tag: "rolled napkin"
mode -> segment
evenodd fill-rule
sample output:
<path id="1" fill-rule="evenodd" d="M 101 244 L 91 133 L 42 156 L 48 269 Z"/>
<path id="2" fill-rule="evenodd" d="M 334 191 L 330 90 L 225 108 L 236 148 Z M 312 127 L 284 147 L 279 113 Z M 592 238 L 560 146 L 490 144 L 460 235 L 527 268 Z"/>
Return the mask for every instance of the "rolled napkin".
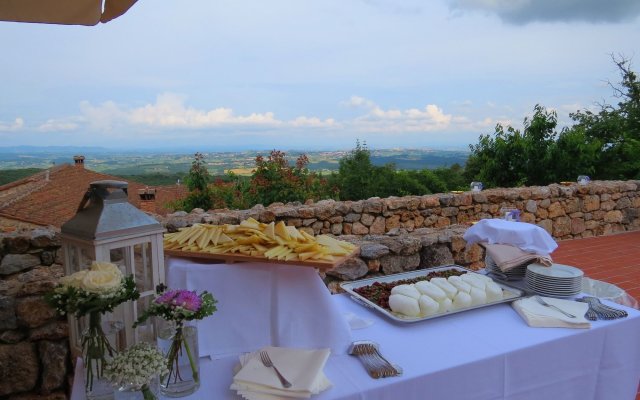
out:
<path id="1" fill-rule="evenodd" d="M 468 229 L 462 237 L 469 244 L 480 242 L 485 242 L 491 244 L 510 244 L 516 246 L 525 251 L 538 254 L 550 254 L 556 249 L 558 245 L 550 234 L 544 229 L 534 224 L 522 222 L 515 222 L 498 219 L 483 219 Z"/>
<path id="2" fill-rule="evenodd" d="M 587 329 L 591 327 L 590 323 L 584 316 L 588 308 L 588 304 L 574 301 L 547 297 L 542 297 L 546 302 L 576 316 L 576 318 L 571 318 L 552 308 L 543 306 L 532 297 L 517 300 L 512 303 L 512 306 L 530 327 L 554 327 L 577 328 Z"/>
<path id="3" fill-rule="evenodd" d="M 230 388 L 237 391 L 239 395 L 248 400 L 265 400 L 277 399 L 281 397 L 298 398 L 308 398 L 333 386 L 324 373 L 323 370 L 330 353 L 330 349 L 321 349 L 313 350 L 277 347 L 266 347 L 262 349 L 267 351 L 273 363 L 287 380 L 293 384 L 289 389 L 283 387 L 274 369 L 265 367 L 260 358 L 260 351 L 240 355 L 240 369 L 235 375 Z"/>
<path id="4" fill-rule="evenodd" d="M 552 266 L 552 260 L 549 255 L 542 255 L 523 251 L 523 250 L 516 246 L 505 244 L 481 244 L 486 248 L 487 253 L 495 263 L 501 271 L 506 272 L 518 266 L 535 262 L 547 266 Z"/>

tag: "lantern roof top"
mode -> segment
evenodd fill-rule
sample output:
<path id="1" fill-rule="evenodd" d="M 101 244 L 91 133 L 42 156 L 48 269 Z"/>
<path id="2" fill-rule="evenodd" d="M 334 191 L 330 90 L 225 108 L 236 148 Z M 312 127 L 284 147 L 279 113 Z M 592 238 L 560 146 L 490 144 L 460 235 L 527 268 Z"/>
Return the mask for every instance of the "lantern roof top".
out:
<path id="1" fill-rule="evenodd" d="M 91 183 L 80 204 L 76 215 L 61 226 L 61 233 L 87 240 L 94 240 L 115 238 L 120 236 L 141 235 L 163 232 L 163 227 L 156 220 L 138 209 L 127 201 L 127 182 L 108 180 L 102 180 Z"/>

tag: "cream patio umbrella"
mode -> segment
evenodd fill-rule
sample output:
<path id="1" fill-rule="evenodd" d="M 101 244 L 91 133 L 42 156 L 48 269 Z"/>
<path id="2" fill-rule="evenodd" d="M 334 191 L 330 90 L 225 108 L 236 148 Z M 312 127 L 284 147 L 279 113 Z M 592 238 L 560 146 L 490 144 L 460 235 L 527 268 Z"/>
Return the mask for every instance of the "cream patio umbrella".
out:
<path id="1" fill-rule="evenodd" d="M 82 25 L 93 26 L 100 22 L 105 23 L 125 13 L 137 0 L 14 0 L 0 0 L 0 21 L 40 23 L 71 25 Z"/>

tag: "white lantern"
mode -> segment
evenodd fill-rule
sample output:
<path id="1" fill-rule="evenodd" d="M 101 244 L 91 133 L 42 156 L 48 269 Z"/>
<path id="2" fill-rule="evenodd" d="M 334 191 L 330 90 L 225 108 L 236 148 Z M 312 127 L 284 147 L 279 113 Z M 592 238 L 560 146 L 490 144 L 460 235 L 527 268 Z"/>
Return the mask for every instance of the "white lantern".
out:
<path id="1" fill-rule="evenodd" d="M 155 341 L 155 332 L 151 322 L 133 329 L 132 324 L 154 298 L 156 285 L 164 281 L 165 274 L 163 250 L 163 227 L 154 219 L 136 208 L 127 201 L 127 182 L 105 180 L 91 183 L 74 217 L 61 226 L 61 233 L 65 271 L 67 275 L 88 268 L 93 261 L 111 262 L 117 265 L 125 276 L 133 274 L 140 297 L 137 301 L 128 301 L 118 306 L 113 313 L 106 314 L 102 319 L 106 325 L 121 327 L 112 339 L 116 348 L 123 349 L 141 341 Z M 80 354 L 82 347 L 80 341 L 84 323 L 69 317 L 71 350 L 76 356 Z"/>

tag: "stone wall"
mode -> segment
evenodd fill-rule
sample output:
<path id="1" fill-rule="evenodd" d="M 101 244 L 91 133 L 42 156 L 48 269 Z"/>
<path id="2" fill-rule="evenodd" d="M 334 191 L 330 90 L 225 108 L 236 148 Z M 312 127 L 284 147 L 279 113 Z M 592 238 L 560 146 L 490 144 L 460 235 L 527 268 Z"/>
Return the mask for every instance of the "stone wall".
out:
<path id="1" fill-rule="evenodd" d="M 43 294 L 52 289 L 63 274 L 63 268 L 58 257 L 60 245 L 59 237 L 54 231 L 46 229 L 0 233 L 0 398 L 12 400 L 45 399 L 51 400 L 67 398 L 70 365 L 68 339 L 68 326 L 65 318 L 58 317 L 55 311 L 44 302 Z"/>
<path id="2" fill-rule="evenodd" d="M 194 210 L 190 214 L 179 212 L 160 219 L 170 231 L 195 223 L 236 224 L 250 216 L 262 222 L 282 221 L 313 234 L 328 233 L 359 245 L 361 254 L 328 273 L 327 283 L 333 290 L 337 285 L 336 280 L 350 280 L 380 274 L 387 274 L 452 263 L 476 269 L 484 266 L 484 250 L 476 245 L 468 247 L 462 237 L 467 227 L 473 222 L 485 218 L 501 217 L 503 208 L 514 208 L 521 211 L 521 221 L 536 224 L 548 231 L 555 239 L 560 240 L 604 235 L 631 230 L 640 229 L 640 181 L 596 181 L 584 186 L 573 184 L 568 186 L 553 184 L 548 186 L 485 190 L 481 192 L 470 192 L 370 199 L 358 201 L 340 201 L 326 200 L 315 203 L 258 205 L 248 210 Z"/>

